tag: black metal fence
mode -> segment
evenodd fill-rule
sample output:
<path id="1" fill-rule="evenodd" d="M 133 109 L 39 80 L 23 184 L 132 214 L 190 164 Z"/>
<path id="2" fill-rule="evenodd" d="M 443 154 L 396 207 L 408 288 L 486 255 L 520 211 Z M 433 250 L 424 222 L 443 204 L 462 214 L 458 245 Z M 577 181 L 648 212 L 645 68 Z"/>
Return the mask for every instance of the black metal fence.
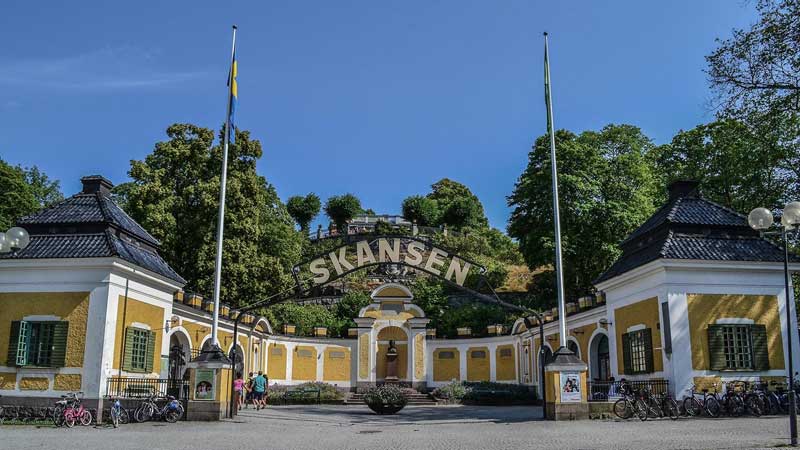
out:
<path id="1" fill-rule="evenodd" d="M 189 388 L 189 380 L 127 377 L 111 377 L 107 381 L 106 395 L 119 398 L 145 398 L 154 395 L 161 397 L 169 395 L 181 400 L 188 400 Z"/>
<path id="2" fill-rule="evenodd" d="M 595 402 L 614 401 L 622 397 L 626 385 L 635 392 L 644 389 L 649 389 L 650 393 L 659 394 L 669 392 L 669 382 L 665 379 L 644 379 L 646 380 L 604 381 L 592 380 L 588 381 L 588 402 Z"/>

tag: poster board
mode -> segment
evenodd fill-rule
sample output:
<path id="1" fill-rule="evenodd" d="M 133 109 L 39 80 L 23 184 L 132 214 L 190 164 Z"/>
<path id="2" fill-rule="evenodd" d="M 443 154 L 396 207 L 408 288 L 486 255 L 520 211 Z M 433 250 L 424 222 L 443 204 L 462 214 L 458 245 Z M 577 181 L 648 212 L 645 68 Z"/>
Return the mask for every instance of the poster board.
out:
<path id="1" fill-rule="evenodd" d="M 215 397 L 215 388 L 214 384 L 215 380 L 215 369 L 196 369 L 195 373 L 194 394 L 194 400 L 203 401 L 212 401 Z"/>
<path id="2" fill-rule="evenodd" d="M 561 403 L 566 403 L 581 402 L 581 372 L 560 372 L 560 380 L 559 384 L 560 390 L 560 397 Z"/>

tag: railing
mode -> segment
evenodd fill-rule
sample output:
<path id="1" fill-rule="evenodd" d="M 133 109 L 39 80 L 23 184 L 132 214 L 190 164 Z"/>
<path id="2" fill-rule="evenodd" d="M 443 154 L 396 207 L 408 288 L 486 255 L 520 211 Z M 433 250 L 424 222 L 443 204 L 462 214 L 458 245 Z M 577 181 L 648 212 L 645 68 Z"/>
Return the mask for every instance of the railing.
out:
<path id="1" fill-rule="evenodd" d="M 119 398 L 145 398 L 154 395 L 161 397 L 169 395 L 182 400 L 188 398 L 189 386 L 189 380 L 147 378 L 127 377 L 111 377 L 107 381 L 106 395 Z"/>
<path id="2" fill-rule="evenodd" d="M 634 391 L 638 391 L 645 388 L 649 389 L 652 394 L 669 393 L 669 382 L 665 379 L 644 379 L 646 380 L 606 381 L 597 381 L 599 380 L 588 381 L 588 402 L 614 401 L 620 398 L 623 390 L 622 385 L 626 384 Z"/>

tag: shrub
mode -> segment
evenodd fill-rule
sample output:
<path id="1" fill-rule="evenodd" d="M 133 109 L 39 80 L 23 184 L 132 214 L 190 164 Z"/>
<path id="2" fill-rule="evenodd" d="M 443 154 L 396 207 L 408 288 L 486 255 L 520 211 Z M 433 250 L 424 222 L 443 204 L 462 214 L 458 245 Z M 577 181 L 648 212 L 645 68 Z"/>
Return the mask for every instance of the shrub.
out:
<path id="1" fill-rule="evenodd" d="M 268 390 L 268 403 L 273 405 L 288 404 L 316 403 L 316 398 L 304 398 L 306 399 L 294 398 L 286 399 L 286 391 L 293 390 L 304 388 L 315 388 L 320 389 L 320 402 L 334 402 L 344 399 L 344 394 L 338 390 L 336 386 L 327 383 L 319 382 L 309 382 L 298 385 L 291 386 L 281 385 L 270 386 Z"/>
<path id="2" fill-rule="evenodd" d="M 393 414 L 401 410 L 408 403 L 408 396 L 403 388 L 393 385 L 386 385 L 376 387 L 369 390 L 364 396 L 365 403 L 374 411 L 379 414 Z"/>
<path id="3" fill-rule="evenodd" d="M 432 396 L 450 403 L 462 403 L 503 404 L 530 403 L 535 402 L 538 398 L 536 391 L 530 390 L 528 386 L 513 384 L 498 383 L 485 381 L 479 382 L 467 382 L 454 380 L 447 384 L 435 389 Z"/>
<path id="4" fill-rule="evenodd" d="M 459 381 L 454 380 L 446 385 L 437 388 L 431 393 L 435 398 L 445 400 L 449 403 L 459 403 L 467 393 L 467 389 L 464 383 Z"/>

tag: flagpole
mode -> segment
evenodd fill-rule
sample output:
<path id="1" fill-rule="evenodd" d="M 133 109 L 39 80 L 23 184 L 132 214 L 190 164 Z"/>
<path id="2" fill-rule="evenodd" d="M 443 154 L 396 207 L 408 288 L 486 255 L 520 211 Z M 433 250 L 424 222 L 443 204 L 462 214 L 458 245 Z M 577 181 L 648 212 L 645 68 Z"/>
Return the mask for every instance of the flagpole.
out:
<path id="1" fill-rule="evenodd" d="M 218 325 L 220 298 L 220 291 L 222 260 L 224 225 L 225 206 L 227 175 L 228 155 L 230 127 L 230 121 L 232 94 L 232 90 L 229 86 L 228 93 L 228 97 L 227 112 L 224 131 L 224 139 L 222 161 L 222 168 L 219 205 L 217 227 L 215 269 L 213 299 L 212 342 L 219 348 L 218 333 Z M 231 67 L 229 75 L 229 85 L 233 82 L 232 78 L 234 74 L 233 67 L 237 27 L 233 25 L 233 34 L 231 56 Z"/>
<path id="2" fill-rule="evenodd" d="M 548 33 L 544 31 L 545 53 L 545 93 L 547 110 L 548 128 L 548 132 L 550 140 L 550 148 L 552 183 L 553 203 L 553 214 L 555 237 L 555 250 L 558 304 L 559 322 L 559 335 L 560 347 L 565 348 L 567 343 L 566 326 L 566 317 L 564 293 L 560 222 L 559 202 L 556 153 L 551 94 L 548 41 Z"/>

